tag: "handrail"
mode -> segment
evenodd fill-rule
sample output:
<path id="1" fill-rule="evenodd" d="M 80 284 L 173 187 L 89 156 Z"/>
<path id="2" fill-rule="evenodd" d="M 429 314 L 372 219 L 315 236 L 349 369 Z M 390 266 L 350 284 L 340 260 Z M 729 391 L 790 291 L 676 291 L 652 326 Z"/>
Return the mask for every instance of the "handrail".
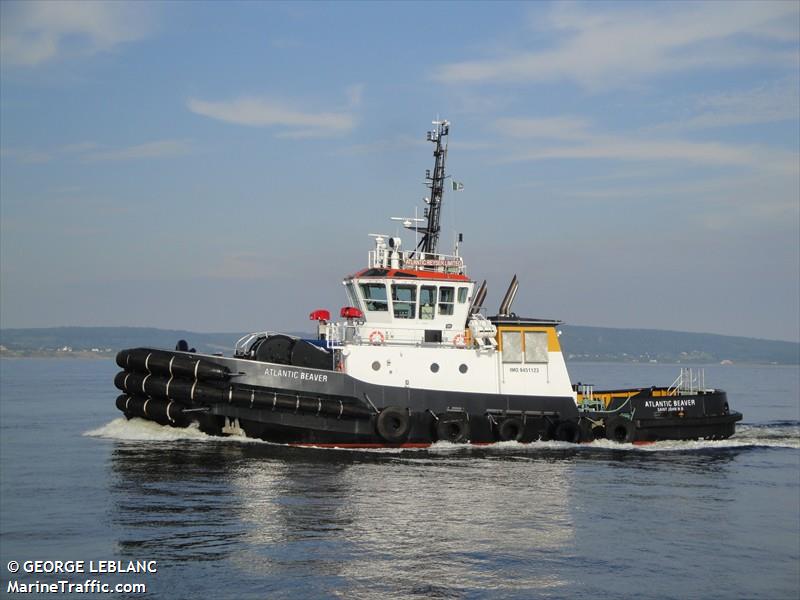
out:
<path id="1" fill-rule="evenodd" d="M 680 394 L 694 394 L 706 390 L 705 385 L 704 368 L 694 369 L 690 367 L 682 367 L 679 375 L 668 388 L 667 393 L 670 396 L 676 396 Z"/>
<path id="2" fill-rule="evenodd" d="M 254 344 L 258 340 L 274 334 L 276 332 L 267 331 L 262 332 L 255 332 L 244 335 L 236 342 L 234 349 L 234 357 L 245 357 L 249 355 Z"/>
<path id="3" fill-rule="evenodd" d="M 462 256 L 452 255 L 433 253 L 422 254 L 417 251 L 399 251 L 397 255 L 397 267 L 428 272 L 464 274 L 466 267 Z M 380 260 L 377 250 L 369 250 L 368 255 L 368 268 L 389 268 L 389 265 Z M 387 263 L 391 260 L 387 255 Z"/>

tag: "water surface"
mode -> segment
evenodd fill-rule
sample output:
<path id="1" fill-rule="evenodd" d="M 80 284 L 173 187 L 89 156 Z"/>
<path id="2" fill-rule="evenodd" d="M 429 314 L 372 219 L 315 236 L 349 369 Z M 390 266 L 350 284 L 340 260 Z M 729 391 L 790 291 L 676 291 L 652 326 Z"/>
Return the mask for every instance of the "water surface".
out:
<path id="1" fill-rule="evenodd" d="M 125 421 L 115 408 L 112 361 L 19 359 L 0 361 L 0 566 L 4 591 L 10 576 L 5 565 L 10 559 L 158 560 L 158 573 L 106 579 L 147 582 L 147 597 L 188 598 L 211 595 L 222 598 L 658 598 L 797 598 L 800 591 L 800 387 L 797 367 L 707 366 L 706 383 L 728 390 L 731 405 L 746 415 L 735 437 L 721 442 L 666 442 L 643 447 L 602 442 L 576 446 L 555 442 L 479 447 L 439 444 L 428 450 L 351 451 L 292 448 L 245 440 L 211 438 L 194 429 L 178 430 L 139 420 Z M 677 373 L 676 366 L 571 364 L 573 379 L 605 387 L 670 383 Z M 19 581 L 49 580 L 47 576 L 21 575 Z"/>

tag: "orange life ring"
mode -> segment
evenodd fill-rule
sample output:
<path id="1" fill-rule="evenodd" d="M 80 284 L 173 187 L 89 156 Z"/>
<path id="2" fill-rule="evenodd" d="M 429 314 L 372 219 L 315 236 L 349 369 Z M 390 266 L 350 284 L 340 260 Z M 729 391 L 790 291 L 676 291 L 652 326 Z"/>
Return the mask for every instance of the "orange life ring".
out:
<path id="1" fill-rule="evenodd" d="M 454 346 L 459 347 L 463 347 L 466 345 L 465 340 L 465 336 L 462 334 L 456 334 L 458 335 L 454 336 L 452 342 Z"/>
<path id="2" fill-rule="evenodd" d="M 374 345 L 382 345 L 385 341 L 385 336 L 381 331 L 375 330 L 370 333 L 369 338 L 369 342 Z"/>

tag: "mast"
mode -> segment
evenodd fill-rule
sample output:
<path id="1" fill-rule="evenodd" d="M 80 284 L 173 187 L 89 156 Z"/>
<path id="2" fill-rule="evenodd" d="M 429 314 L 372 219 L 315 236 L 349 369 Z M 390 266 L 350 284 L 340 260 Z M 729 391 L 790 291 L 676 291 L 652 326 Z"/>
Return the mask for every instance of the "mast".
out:
<path id="1" fill-rule="evenodd" d="M 427 226 L 423 231 L 423 235 L 416 249 L 424 253 L 436 253 L 440 231 L 440 224 L 441 204 L 444 190 L 445 174 L 445 162 L 447 151 L 447 143 L 446 138 L 449 133 L 449 122 L 445 120 L 438 120 L 433 122 L 435 129 L 427 133 L 427 140 L 435 144 L 434 156 L 435 160 L 433 172 L 426 170 L 426 185 L 432 191 L 426 208 Z"/>

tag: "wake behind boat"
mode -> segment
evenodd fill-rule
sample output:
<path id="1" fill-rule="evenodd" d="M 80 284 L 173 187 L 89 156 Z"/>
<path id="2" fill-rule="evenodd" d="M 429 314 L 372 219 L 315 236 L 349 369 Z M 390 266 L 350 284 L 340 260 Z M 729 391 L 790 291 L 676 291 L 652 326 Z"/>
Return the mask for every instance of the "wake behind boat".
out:
<path id="1" fill-rule="evenodd" d="M 519 285 L 515 275 L 495 316 L 485 316 L 486 280 L 479 285 L 467 276 L 458 240 L 452 254 L 439 254 L 440 217 L 445 188 L 448 121 L 435 121 L 427 139 L 434 144 L 434 169 L 425 173 L 430 192 L 422 219 L 398 219 L 417 236 L 415 248 L 406 251 L 400 238 L 377 233 L 365 267 L 343 279 L 349 305 L 340 308 L 338 322 L 323 308 L 309 314 L 317 326 L 316 339 L 304 339 L 276 332 L 253 333 L 238 340 L 232 358 L 194 353 L 183 340 L 174 351 L 151 348 L 124 349 L 116 357 L 121 369 L 114 383 L 124 393 L 117 398 L 117 407 L 128 417 L 141 417 L 177 427 L 196 421 L 203 432 L 216 435 L 236 434 L 282 443 L 327 446 L 425 446 L 438 441 L 482 443 L 511 440 L 526 442 L 551 439 L 574 442 L 605 438 L 622 442 L 731 437 L 742 414 L 730 410 L 725 391 L 705 387 L 702 371 L 684 370 L 671 386 L 596 391 L 590 386 L 571 383 L 559 342 L 558 320 L 518 317 L 511 310 Z"/>

